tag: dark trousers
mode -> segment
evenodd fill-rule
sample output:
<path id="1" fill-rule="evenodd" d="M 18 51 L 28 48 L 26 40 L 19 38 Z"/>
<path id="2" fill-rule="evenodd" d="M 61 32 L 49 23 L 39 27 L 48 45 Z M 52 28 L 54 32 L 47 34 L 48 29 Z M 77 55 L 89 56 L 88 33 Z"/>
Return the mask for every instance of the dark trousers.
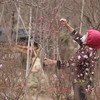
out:
<path id="1" fill-rule="evenodd" d="M 77 83 L 73 83 L 74 95 L 74 100 L 87 100 L 85 94 L 83 87 Z"/>

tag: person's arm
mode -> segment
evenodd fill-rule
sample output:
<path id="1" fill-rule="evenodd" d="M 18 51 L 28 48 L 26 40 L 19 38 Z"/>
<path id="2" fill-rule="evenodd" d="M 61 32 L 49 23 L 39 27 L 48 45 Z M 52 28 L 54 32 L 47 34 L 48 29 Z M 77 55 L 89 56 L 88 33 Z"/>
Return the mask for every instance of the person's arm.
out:
<path id="1" fill-rule="evenodd" d="M 46 58 L 44 60 L 44 64 L 47 65 L 57 65 L 57 60 L 54 60 Z"/>
<path id="2" fill-rule="evenodd" d="M 25 53 L 27 53 L 27 47 L 19 45 L 16 45 L 15 48 L 18 52 Z"/>
<path id="3" fill-rule="evenodd" d="M 63 19 L 60 19 L 61 24 L 63 24 L 67 29 L 71 34 L 74 30 L 74 28 L 68 24 L 66 19 L 62 18 Z"/>
<path id="4" fill-rule="evenodd" d="M 55 60 L 50 59 L 46 58 L 45 60 L 44 58 L 44 64 L 47 65 L 52 65 L 57 66 L 58 69 L 63 69 L 67 67 L 70 67 L 70 64 L 71 60 L 66 61 L 65 59 L 65 61 Z"/>
<path id="5" fill-rule="evenodd" d="M 16 50 L 23 53 L 27 53 L 28 46 L 16 45 Z M 34 46 L 35 47 L 29 47 L 29 50 L 37 50 L 38 48 Z"/>
<path id="6" fill-rule="evenodd" d="M 83 44 L 81 38 L 82 38 L 81 34 L 80 34 L 72 27 L 68 24 L 66 19 L 62 18 L 60 21 L 62 25 L 64 25 L 70 33 L 70 34 L 77 43 L 81 46 Z"/>

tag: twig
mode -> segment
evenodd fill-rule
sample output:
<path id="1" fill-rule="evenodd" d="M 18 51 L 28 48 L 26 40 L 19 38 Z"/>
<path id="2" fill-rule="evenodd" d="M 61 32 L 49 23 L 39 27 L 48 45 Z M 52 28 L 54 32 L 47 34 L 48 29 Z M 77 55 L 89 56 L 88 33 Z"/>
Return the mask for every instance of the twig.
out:
<path id="1" fill-rule="evenodd" d="M 27 84 L 28 75 L 29 73 L 30 61 L 30 54 L 29 49 L 30 43 L 31 31 L 31 24 L 32 20 L 31 22 L 32 18 L 32 8 L 30 8 L 30 16 L 29 29 L 28 41 L 28 45 L 27 56 L 26 69 L 26 84 Z M 27 89 L 27 85 L 26 85 L 25 92 L 25 94 L 26 100 L 28 99 Z"/>
<path id="2" fill-rule="evenodd" d="M 18 13 L 18 19 L 17 24 L 17 28 L 16 33 L 17 31 L 16 38 L 16 46 L 17 44 L 18 35 L 19 25 L 19 18 L 20 12 L 20 8 L 19 6 Z"/>
<path id="3" fill-rule="evenodd" d="M 80 35 L 82 30 L 82 25 L 83 17 L 84 5 L 84 0 L 82 0 L 82 5 L 81 14 L 81 18 L 80 29 Z"/>
<path id="4" fill-rule="evenodd" d="M 28 34 L 27 31 L 26 27 L 25 26 L 24 22 L 20 14 L 19 13 L 19 17 L 22 23 L 27 34 Z M 18 13 L 19 11 L 19 10 L 15 2 L 15 6 Z"/>
<path id="5" fill-rule="evenodd" d="M 1 23 L 1 21 L 4 13 L 4 9 L 5 5 L 3 3 L 3 8 L 1 14 L 0 21 L 0 25 Z"/>

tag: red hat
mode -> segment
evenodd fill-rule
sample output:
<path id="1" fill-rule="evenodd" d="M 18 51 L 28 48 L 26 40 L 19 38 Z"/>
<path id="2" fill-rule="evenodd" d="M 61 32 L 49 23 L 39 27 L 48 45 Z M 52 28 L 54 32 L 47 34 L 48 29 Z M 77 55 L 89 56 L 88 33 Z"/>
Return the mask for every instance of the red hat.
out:
<path id="1" fill-rule="evenodd" d="M 100 48 L 100 32 L 96 30 L 88 30 L 87 41 L 86 40 L 86 45 L 93 48 L 98 49 Z"/>

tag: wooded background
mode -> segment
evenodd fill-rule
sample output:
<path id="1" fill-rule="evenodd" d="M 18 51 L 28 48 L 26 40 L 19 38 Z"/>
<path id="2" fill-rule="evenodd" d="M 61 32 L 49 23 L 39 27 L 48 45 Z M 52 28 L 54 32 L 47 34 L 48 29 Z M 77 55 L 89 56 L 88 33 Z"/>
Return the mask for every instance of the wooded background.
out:
<path id="1" fill-rule="evenodd" d="M 25 100 L 27 94 L 24 83 L 25 83 L 25 78 L 27 81 L 28 72 L 30 65 L 30 55 L 28 50 L 26 54 L 16 52 L 16 50 L 13 50 L 14 45 L 18 44 L 30 46 L 31 42 L 31 41 L 35 41 L 39 43 L 39 44 L 42 48 L 41 53 L 41 64 L 43 68 L 43 61 L 44 57 L 46 57 L 57 60 L 60 59 L 70 59 L 75 52 L 78 48 L 78 45 L 73 41 L 68 32 L 64 27 L 62 27 L 59 21 L 62 18 L 66 18 L 69 24 L 83 35 L 84 34 L 86 33 L 88 29 L 96 29 L 100 32 L 100 0 L 0 0 L 0 54 L 0 100 Z M 38 100 L 38 96 L 42 94 L 49 94 L 52 99 L 55 100 L 72 100 L 73 96 L 70 92 L 71 88 L 70 79 L 70 75 L 71 73 L 69 67 L 67 70 L 61 71 L 59 72 L 57 69 L 48 67 L 44 71 L 45 75 L 47 75 L 46 81 L 48 80 L 49 85 L 52 89 L 54 83 L 52 82 L 55 82 L 55 77 L 56 77 L 60 80 L 56 80 L 59 84 L 55 84 L 57 90 L 58 87 L 58 91 L 47 89 L 48 85 L 45 85 L 42 92 L 36 92 L 37 96 L 36 100 Z M 100 79 L 99 68 L 100 70 L 99 61 L 100 63 L 99 59 L 96 67 L 95 92 L 91 98 L 90 94 L 88 100 L 99 100 L 100 98 L 99 94 L 100 86 L 99 77 Z M 65 88 L 65 92 L 59 92 L 59 87 L 61 90 L 63 86 Z M 18 32 L 22 29 L 22 33 Z M 98 57 L 100 55 L 99 51 L 98 53 Z M 64 77 L 60 77 L 64 75 Z M 67 86 L 67 91 L 66 89 Z"/>

